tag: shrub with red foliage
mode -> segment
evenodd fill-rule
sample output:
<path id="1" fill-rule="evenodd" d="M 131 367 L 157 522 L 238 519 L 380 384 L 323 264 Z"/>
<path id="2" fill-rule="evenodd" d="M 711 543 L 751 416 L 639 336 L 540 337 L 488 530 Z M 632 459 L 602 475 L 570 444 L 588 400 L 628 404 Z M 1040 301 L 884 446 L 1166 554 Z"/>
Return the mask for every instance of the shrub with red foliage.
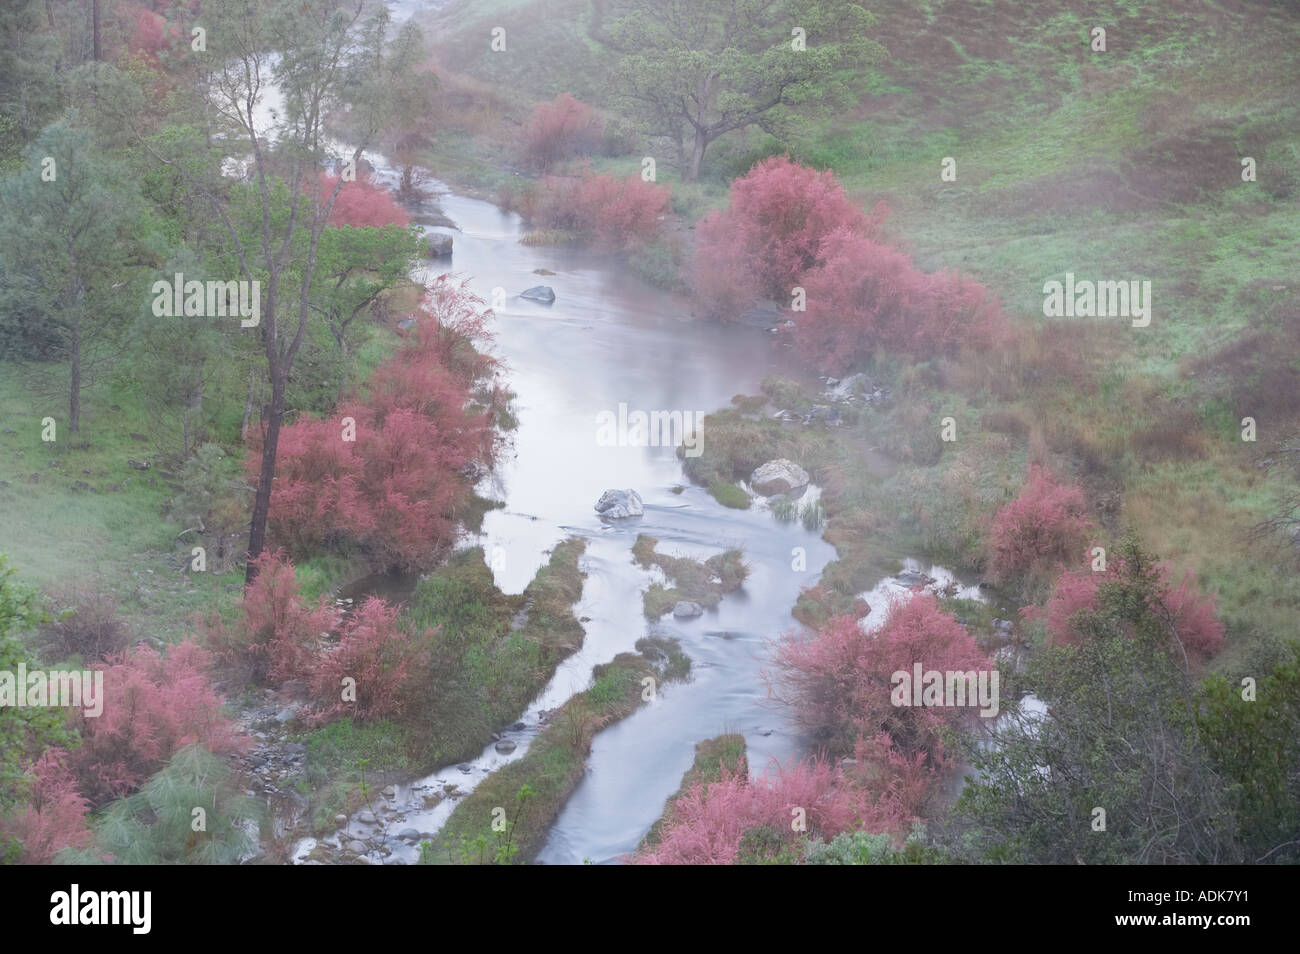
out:
<path id="1" fill-rule="evenodd" d="M 578 100 L 566 92 L 561 94 L 552 102 L 537 105 L 523 129 L 522 161 L 531 168 L 541 171 L 549 170 L 557 161 L 593 153 L 598 145 L 602 123 L 592 107 Z"/>
<path id="2" fill-rule="evenodd" d="M 642 850 L 628 860 L 637 864 L 734 864 L 746 834 L 758 829 L 787 846 L 795 846 L 803 836 L 792 830 L 792 809 L 802 808 L 806 816 L 807 834 L 828 840 L 855 827 L 865 827 L 872 831 L 899 832 L 909 820 L 891 800 L 871 801 L 865 791 L 850 783 L 830 762 L 814 759 L 750 781 L 746 776 L 725 770 L 718 781 L 697 784 L 675 801 L 657 846 Z"/>
<path id="3" fill-rule="evenodd" d="M 142 54 L 152 66 L 158 66 L 160 61 L 159 54 L 171 48 L 181 35 L 180 26 L 169 22 L 160 14 L 137 3 L 128 3 L 121 4 L 116 12 L 128 31 L 127 47 L 131 52 Z"/>
<path id="4" fill-rule="evenodd" d="M 379 568 L 424 569 L 455 539 L 457 509 L 467 500 L 476 476 L 491 463 L 495 449 L 494 408 L 471 403 L 471 388 L 494 366 L 491 359 L 475 350 L 465 336 L 481 329 L 463 287 L 444 287 L 426 302 L 412 335 L 373 373 L 367 397 L 346 402 L 327 420 L 303 418 L 281 431 L 269 522 L 272 538 L 295 554 L 329 551 L 361 551 Z M 257 474 L 261 458 L 255 453 L 244 461 L 251 476 Z M 342 438 L 354 426 L 355 441 Z"/>
<path id="5" fill-rule="evenodd" d="M 1090 523 L 1085 513 L 1086 503 L 1083 491 L 1076 485 L 1059 482 L 1041 465 L 1031 465 L 1028 479 L 1017 498 L 999 509 L 992 519 L 987 542 L 989 573 L 994 582 L 1004 583 L 1020 577 L 1074 563 L 1084 555 Z"/>
<path id="6" fill-rule="evenodd" d="M 344 183 L 337 196 L 328 221 L 329 226 L 373 227 L 380 228 L 391 225 L 406 226 L 410 223 L 410 216 L 394 199 L 387 189 L 376 185 L 366 176 L 358 176 L 355 180 Z M 326 197 L 331 194 L 338 181 L 337 177 L 321 173 L 320 178 L 320 194 Z"/>
<path id="7" fill-rule="evenodd" d="M 827 236 L 821 247 L 825 263 L 805 276 L 806 310 L 790 333 L 802 357 L 828 373 L 840 374 L 861 364 L 879 350 L 922 358 L 953 353 L 964 344 L 989 348 L 1005 335 L 1006 317 L 984 287 L 954 272 L 927 274 L 916 269 L 909 256 L 846 228 Z"/>
<path id="8" fill-rule="evenodd" d="M 732 181 L 729 208 L 710 213 L 697 227 L 696 291 L 715 313 L 730 317 L 762 298 L 789 302 L 793 286 L 804 284 L 805 275 L 825 262 L 824 240 L 837 231 L 860 236 L 873 236 L 887 211 L 883 203 L 877 206 L 876 215 L 870 219 L 848 196 L 831 171 L 820 172 L 783 157 L 771 157 L 756 164 L 746 175 Z"/>
<path id="9" fill-rule="evenodd" d="M 398 624 L 398 607 L 391 606 L 381 599 L 372 597 L 355 610 L 348 619 L 337 644 L 316 659 L 309 679 L 317 701 L 334 700 L 317 714 L 317 721 L 325 721 L 341 714 L 350 714 L 357 722 L 402 716 L 418 703 L 417 692 L 429 683 L 432 643 L 437 631 L 410 632 Z M 355 680 L 355 702 L 341 702 L 341 687 L 344 676 Z"/>
<path id="10" fill-rule="evenodd" d="M 537 228 L 565 230 L 583 241 L 596 242 L 606 247 L 620 249 L 650 243 L 660 234 L 662 221 L 671 208 L 671 191 L 666 187 L 638 179 L 587 173 L 577 177 L 546 177 L 532 190 L 520 198 L 520 213 Z"/>
<path id="11" fill-rule="evenodd" d="M 911 674 L 915 663 L 921 663 L 923 670 L 954 671 L 989 670 L 992 662 L 979 650 L 970 634 L 950 615 L 941 610 L 933 594 L 919 592 L 892 601 L 887 618 L 876 633 L 867 632 L 852 615 L 833 618 L 807 638 L 787 633 L 778 647 L 776 659 L 780 670 L 773 687 L 775 696 L 795 706 L 798 721 L 835 752 L 850 751 L 861 738 L 873 739 L 885 731 L 904 756 L 920 753 L 937 758 L 941 753 L 940 730 L 970 714 L 970 708 L 893 706 L 891 699 L 892 675 L 899 670 Z"/>
<path id="12" fill-rule="evenodd" d="M 69 756 L 68 763 L 78 780 L 80 791 L 95 804 L 129 793 L 162 767 L 175 751 L 196 741 L 218 756 L 242 748 L 247 741 L 222 713 L 222 697 L 210 687 L 206 675 L 211 655 L 192 641 L 173 645 L 165 655 L 143 644 L 94 668 L 103 670 L 103 709 L 98 717 L 86 717 L 83 710 L 77 710 L 83 742 Z"/>
<path id="13" fill-rule="evenodd" d="M 1200 591 L 1190 573 L 1177 585 L 1172 584 L 1168 565 L 1161 563 L 1158 567 L 1158 596 L 1173 632 L 1193 660 L 1203 662 L 1211 658 L 1222 648 L 1226 629 L 1217 617 L 1214 597 Z M 1049 641 L 1057 645 L 1077 645 L 1081 637 L 1070 622 L 1077 612 L 1097 610 L 1097 592 L 1102 583 L 1122 579 L 1123 561 L 1112 559 L 1104 572 L 1087 569 L 1065 571 L 1058 578 L 1052 595 L 1042 609 L 1027 606 L 1021 613 L 1028 619 L 1041 619 Z"/>
<path id="14" fill-rule="evenodd" d="M 732 182 L 730 207 L 709 214 L 698 226 L 694 283 L 697 294 L 711 312 L 730 318 L 762 298 L 788 304 L 795 286 L 805 288 L 806 311 L 792 315 L 794 329 L 786 331 L 803 357 L 827 373 L 842 374 L 881 349 L 921 358 L 950 353 L 966 343 L 983 348 L 999 345 L 1007 334 L 1007 317 L 985 287 L 962 275 L 946 272 L 927 274 L 917 270 L 909 256 L 878 242 L 879 227 L 889 210 L 880 202 L 870 217 L 855 205 L 830 171 L 819 172 L 782 157 L 771 157 Z"/>
<path id="15" fill-rule="evenodd" d="M 258 571 L 253 584 L 244 592 L 241 621 L 233 626 L 227 626 L 217 616 L 204 625 L 208 644 L 223 664 L 245 670 L 247 678 L 255 684 L 302 678 L 310 671 L 318 654 L 321 637 L 336 629 L 339 612 L 327 603 L 313 605 L 301 596 L 292 563 L 281 549 L 263 551 L 256 560 Z"/>
<path id="16" fill-rule="evenodd" d="M 75 776 L 67 764 L 67 753 L 57 746 L 46 750 L 28 771 L 30 782 L 29 802 L 4 824 L 3 833 L 22 842 L 23 852 L 20 859 L 22 864 L 50 864 L 60 849 L 69 847 L 80 849 L 88 848 L 93 836 L 84 819 L 90 803 L 78 792 Z"/>

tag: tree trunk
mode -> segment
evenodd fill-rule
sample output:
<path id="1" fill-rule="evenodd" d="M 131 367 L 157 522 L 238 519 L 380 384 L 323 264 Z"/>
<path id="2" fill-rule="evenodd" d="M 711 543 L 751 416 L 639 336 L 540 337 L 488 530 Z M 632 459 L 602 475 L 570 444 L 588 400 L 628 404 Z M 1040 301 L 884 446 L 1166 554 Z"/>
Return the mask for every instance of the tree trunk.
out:
<path id="1" fill-rule="evenodd" d="M 97 62 L 101 61 L 101 31 L 100 0 L 91 0 L 92 14 L 92 31 L 93 59 Z"/>
<path id="2" fill-rule="evenodd" d="M 76 320 L 72 325 L 71 354 L 69 433 L 79 433 L 81 377 L 81 336 L 80 321 Z"/>
<path id="3" fill-rule="evenodd" d="M 252 412 L 255 402 L 255 389 L 258 382 L 257 369 L 255 368 L 250 371 L 250 379 L 241 426 L 241 442 L 247 444 L 248 433 Z"/>
<path id="4" fill-rule="evenodd" d="M 258 485 L 252 513 L 246 569 L 245 586 L 250 586 L 256 578 L 257 570 L 254 562 L 264 548 L 280 429 L 284 413 L 286 380 L 287 376 L 281 368 L 272 369 L 272 389 L 271 402 L 263 419 L 264 437 L 261 450 L 262 456 Z"/>
<path id="5" fill-rule="evenodd" d="M 688 168 L 685 178 L 689 183 L 698 181 L 702 160 L 709 141 L 702 130 L 696 130 Z"/>

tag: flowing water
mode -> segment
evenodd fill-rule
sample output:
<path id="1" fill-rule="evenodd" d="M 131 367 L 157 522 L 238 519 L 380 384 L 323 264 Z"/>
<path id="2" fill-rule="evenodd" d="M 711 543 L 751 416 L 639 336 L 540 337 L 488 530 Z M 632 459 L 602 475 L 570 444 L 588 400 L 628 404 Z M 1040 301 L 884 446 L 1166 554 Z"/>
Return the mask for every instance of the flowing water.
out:
<path id="1" fill-rule="evenodd" d="M 395 835 L 408 827 L 426 836 L 441 827 L 459 799 L 494 769 L 523 756 L 542 724 L 541 715 L 590 685 L 592 665 L 609 661 L 651 632 L 677 637 L 693 662 L 690 681 L 661 687 L 654 701 L 595 737 L 585 777 L 565 805 L 537 861 L 544 863 L 613 862 L 635 849 L 692 762 L 696 742 L 726 732 L 744 733 L 752 772 L 806 754 L 789 712 L 770 703 L 761 671 L 770 664 L 772 640 L 797 625 L 790 613 L 801 588 L 815 583 L 834 550 L 800 523 L 780 523 L 761 506 L 742 512 L 721 507 L 703 488 L 689 486 L 672 446 L 602 446 L 596 435 L 600 412 L 681 412 L 687 420 L 727 405 L 736 393 L 755 394 L 765 373 L 797 374 L 765 331 L 692 320 L 688 301 L 643 283 L 619 260 L 590 249 L 526 247 L 519 218 L 484 201 L 444 192 L 437 205 L 457 227 L 430 226 L 454 237 L 454 254 L 422 270 L 426 279 L 448 270 L 494 307 L 495 353 L 505 362 L 504 381 L 515 392 L 519 425 L 511 453 L 480 491 L 505 503 L 487 514 L 479 540 L 501 590 L 521 593 L 556 544 L 574 534 L 588 541 L 581 565 L 587 576 L 576 613 L 583 621 L 585 639 L 515 726 L 501 734 L 518 746 L 508 755 L 489 745 L 479 758 L 396 789 L 377 805 L 377 820 L 361 813 L 325 843 L 382 842 L 388 863 L 415 861 L 417 849 Z M 703 558 L 731 547 L 742 547 L 751 573 L 744 586 L 697 619 L 646 621 L 640 595 L 656 577 L 634 563 L 630 549 L 639 532 L 656 537 L 662 552 Z M 592 506 L 606 488 L 633 488 L 645 499 L 644 517 L 603 521 Z M 557 299 L 549 306 L 517 297 L 520 291 L 540 283 L 553 287 Z M 397 174 L 379 155 L 367 154 L 380 182 L 395 183 Z M 307 838 L 295 848 L 295 860 L 303 860 L 317 842 Z M 884 580 L 875 596 L 900 588 Z"/>

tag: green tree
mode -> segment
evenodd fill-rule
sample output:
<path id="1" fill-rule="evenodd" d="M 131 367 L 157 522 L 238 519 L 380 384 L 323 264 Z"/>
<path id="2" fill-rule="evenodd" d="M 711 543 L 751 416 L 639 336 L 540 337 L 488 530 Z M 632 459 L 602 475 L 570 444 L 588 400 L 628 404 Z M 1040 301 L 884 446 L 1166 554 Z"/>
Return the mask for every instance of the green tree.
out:
<path id="1" fill-rule="evenodd" d="M 726 133 L 753 125 L 785 140 L 797 122 L 822 111 L 851 103 L 853 74 L 879 54 L 881 48 L 865 34 L 875 19 L 855 0 L 615 0 L 607 40 L 620 54 L 620 69 L 613 86 L 630 111 L 640 116 L 651 133 L 668 137 L 676 146 L 680 173 L 685 181 L 697 181 L 707 147 Z"/>
<path id="2" fill-rule="evenodd" d="M 1209 752 L 1211 761 L 1228 784 L 1228 796 L 1241 823 L 1241 839 L 1247 862 L 1300 863 L 1300 641 L 1287 646 L 1287 656 L 1266 676 L 1255 681 L 1253 694 L 1241 681 L 1231 682 L 1219 673 L 1207 678 L 1197 721 L 1201 737 Z"/>
<path id="3" fill-rule="evenodd" d="M 294 364 L 307 337 L 322 237 L 344 178 L 339 177 L 331 190 L 322 189 L 321 176 L 329 158 L 325 116 L 350 105 L 354 143 L 348 160 L 355 169 L 366 146 L 390 123 L 393 108 L 384 94 L 410 70 L 413 48 L 401 47 L 401 56 L 390 56 L 385 37 L 389 21 L 385 7 L 372 16 L 362 16 L 367 5 L 357 0 L 325 0 L 308 6 L 294 0 L 260 3 L 244 0 L 215 0 L 204 8 L 215 26 L 208 45 L 226 53 L 221 66 L 210 74 L 209 97 L 230 151 L 246 154 L 250 184 L 227 192 L 190 175 L 186 180 L 206 198 L 230 235 L 235 260 L 244 280 L 261 282 L 261 315 L 257 331 L 264 356 L 269 397 L 260 414 L 262 461 L 250 525 L 246 581 L 250 584 L 257 574 L 255 559 L 264 548 L 278 446 Z M 265 99 L 272 88 L 278 91 L 281 102 L 268 111 Z"/>
<path id="4" fill-rule="evenodd" d="M 85 853 L 66 849 L 57 860 L 68 863 L 97 864 L 106 854 L 117 864 L 238 864 L 257 848 L 256 832 L 261 810 L 253 799 L 245 796 L 231 783 L 230 771 L 222 760 L 196 744 L 177 751 L 166 767 L 153 776 L 138 793 L 113 803 L 96 827 L 94 849 Z"/>
<path id="5" fill-rule="evenodd" d="M 47 29 L 41 0 L 10 0 L 0 5 L 0 162 L 16 159 L 23 145 L 56 113 L 59 97 L 57 64 L 60 44 L 56 33 Z"/>
<path id="6" fill-rule="evenodd" d="M 1160 596 L 1160 575 L 1153 558 L 1130 540 L 1113 556 L 1123 569 L 1097 589 L 1097 610 L 1078 613 L 1073 626 L 1084 637 L 1077 646 L 1044 647 L 1028 666 L 1027 683 L 1048 706 L 1046 715 L 1009 712 L 986 747 L 971 746 L 967 755 L 979 776 L 967 782 L 956 808 L 956 817 L 971 824 L 971 843 L 982 857 L 1021 863 L 1229 863 L 1241 860 L 1235 818 L 1222 776 L 1196 727 L 1198 683 L 1191 678 Z"/>
<path id="7" fill-rule="evenodd" d="M 137 189 L 121 165 L 103 157 L 89 134 L 77 127 L 75 114 L 48 127 L 26 151 L 22 169 L 0 181 L 0 292 L 4 306 L 0 311 L 0 328 L 8 355 L 67 365 L 68 431 L 79 432 L 82 390 L 93 372 L 118 354 L 122 329 L 144 301 L 141 266 L 158 252 L 150 249 L 151 227 Z"/>

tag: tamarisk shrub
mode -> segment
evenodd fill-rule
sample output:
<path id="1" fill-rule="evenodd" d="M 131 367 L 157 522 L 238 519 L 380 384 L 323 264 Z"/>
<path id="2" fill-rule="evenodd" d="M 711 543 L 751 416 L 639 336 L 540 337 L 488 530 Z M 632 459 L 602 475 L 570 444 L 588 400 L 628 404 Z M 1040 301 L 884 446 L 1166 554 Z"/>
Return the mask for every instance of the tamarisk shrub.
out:
<path id="1" fill-rule="evenodd" d="M 344 183 L 336 199 L 328 221 L 328 226 L 373 227 L 380 228 L 390 225 L 407 226 L 410 221 L 409 214 L 396 202 L 387 189 L 375 184 L 368 174 L 359 174 L 355 180 Z M 319 187 L 322 195 L 330 195 L 338 181 L 338 177 L 321 173 L 319 179 Z"/>
<path id="2" fill-rule="evenodd" d="M 1157 609 L 1167 620 L 1173 635 L 1180 641 L 1192 660 L 1204 663 L 1221 649 L 1225 635 L 1224 624 L 1217 618 L 1215 597 L 1201 592 L 1190 572 L 1174 585 L 1168 564 L 1157 564 Z M 1058 645 L 1077 645 L 1082 639 L 1071 621 L 1078 612 L 1097 610 L 1098 604 L 1098 589 L 1104 582 L 1122 579 L 1124 563 L 1121 559 L 1109 561 L 1105 572 L 1095 572 L 1090 569 L 1064 571 L 1057 580 L 1052 594 L 1043 608 L 1027 607 L 1021 611 L 1027 619 L 1041 619 L 1049 641 Z"/>
<path id="3" fill-rule="evenodd" d="M 86 848 L 91 841 L 91 832 L 86 823 L 86 814 L 90 803 L 78 792 L 76 778 L 67 764 L 67 753 L 59 747 L 51 747 L 44 752 L 28 770 L 29 801 L 0 827 L 4 835 L 18 839 L 22 845 L 21 864 L 50 864 L 57 852 L 64 848 Z"/>
<path id="4" fill-rule="evenodd" d="M 1028 479 L 1017 497 L 997 511 L 992 520 L 987 540 L 989 573 L 994 582 L 1003 583 L 1037 572 L 1043 572 L 1076 562 L 1085 551 L 1090 523 L 1085 514 L 1086 503 L 1082 489 L 1076 485 L 1061 482 L 1040 465 L 1031 465 Z"/>
<path id="5" fill-rule="evenodd" d="M 824 241 L 838 230 L 857 235 L 873 235 L 888 212 L 882 202 L 871 219 L 852 201 L 830 170 L 821 172 L 799 164 L 786 157 L 774 156 L 757 163 L 748 173 L 732 182 L 728 209 L 711 212 L 697 227 L 696 291 L 714 313 L 731 316 L 761 298 L 789 302 L 792 287 L 802 284 L 807 273 L 825 262 Z"/>
<path id="6" fill-rule="evenodd" d="M 945 725 L 954 725 L 971 710 L 952 707 L 894 706 L 891 700 L 892 674 L 897 671 L 913 672 L 914 664 L 920 663 L 924 670 L 964 671 L 991 669 L 991 661 L 979 651 L 972 636 L 949 614 L 943 612 L 933 594 L 919 592 L 892 600 L 885 621 L 875 633 L 866 631 L 854 616 L 835 616 L 813 632 L 810 639 L 792 632 L 783 637 L 776 650 L 777 674 L 770 681 L 775 697 L 794 706 L 798 721 L 834 753 L 851 751 L 860 738 L 875 739 L 884 731 L 904 756 L 920 753 L 938 758 L 941 752 L 940 734 Z"/>
<path id="7" fill-rule="evenodd" d="M 103 671 L 103 707 L 100 716 L 87 718 L 82 710 L 77 710 L 83 743 L 69 754 L 68 764 L 78 780 L 78 788 L 94 805 L 130 792 L 165 764 L 175 751 L 194 742 L 220 755 L 241 749 L 247 742 L 222 712 L 223 699 L 209 684 L 206 676 L 211 654 L 193 642 L 184 640 L 162 653 L 142 644 L 95 667 Z"/>
<path id="8" fill-rule="evenodd" d="M 531 168 L 543 172 L 561 160 L 595 152 L 600 139 L 602 124 L 600 118 L 591 107 L 566 92 L 558 95 L 553 102 L 537 104 L 523 129 L 522 161 Z"/>
<path id="9" fill-rule="evenodd" d="M 657 845 L 630 858 L 636 864 L 734 864 L 747 835 L 761 830 L 772 840 L 801 854 L 799 847 L 804 837 L 830 838 L 863 824 L 872 831 L 899 831 L 906 822 L 896 805 L 888 801 L 870 802 L 862 789 L 846 783 L 842 773 L 828 761 L 813 758 L 751 780 L 745 775 L 725 768 L 719 781 L 698 783 L 676 800 Z M 802 809 L 807 831 L 795 830 L 796 809 Z"/>

